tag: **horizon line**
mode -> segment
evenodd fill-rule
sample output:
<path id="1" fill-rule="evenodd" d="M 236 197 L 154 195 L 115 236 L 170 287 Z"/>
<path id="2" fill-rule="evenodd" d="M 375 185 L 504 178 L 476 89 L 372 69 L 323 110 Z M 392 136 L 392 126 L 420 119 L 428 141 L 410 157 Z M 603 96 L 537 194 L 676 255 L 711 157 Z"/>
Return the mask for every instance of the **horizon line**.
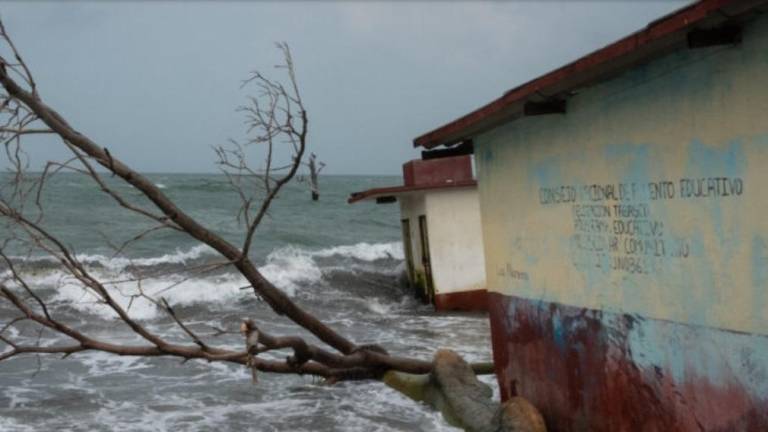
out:
<path id="1" fill-rule="evenodd" d="M 145 171 L 133 170 L 142 175 L 159 175 L 157 174 L 166 175 L 225 175 L 221 172 L 205 172 L 183 171 Z M 321 177 L 330 176 L 356 176 L 360 177 L 367 176 L 390 177 L 395 176 L 400 176 L 400 173 L 394 174 L 380 174 L 382 173 L 372 174 L 346 173 L 339 174 L 335 173 L 332 174 L 328 173 L 325 174 L 321 173 L 317 175 Z M 28 170 L 27 173 L 32 173 L 36 174 L 44 172 L 41 170 Z M 57 174 L 81 174 L 83 173 L 69 172 L 58 172 Z M 96 170 L 100 174 L 107 174 L 111 172 L 109 171 Z M 3 173 L 9 173 L 13 172 L 6 168 L 1 171 Z"/>

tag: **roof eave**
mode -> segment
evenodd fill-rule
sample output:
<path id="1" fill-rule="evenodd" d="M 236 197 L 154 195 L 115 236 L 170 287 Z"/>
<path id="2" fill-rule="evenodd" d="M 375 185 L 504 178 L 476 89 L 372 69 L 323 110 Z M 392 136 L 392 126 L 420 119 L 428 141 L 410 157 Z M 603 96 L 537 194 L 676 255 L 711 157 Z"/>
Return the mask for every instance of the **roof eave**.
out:
<path id="1" fill-rule="evenodd" d="M 461 181 L 449 183 L 428 185 L 408 186 L 399 186 L 379 188 L 375 188 L 351 194 L 347 201 L 350 204 L 361 201 L 386 196 L 402 196 L 417 193 L 421 193 L 462 188 L 476 187 L 477 183 L 475 179 L 470 181 Z"/>
<path id="2" fill-rule="evenodd" d="M 687 31 L 698 25 L 711 24 L 724 21 L 729 17 L 764 4 L 765 0 L 744 1 L 740 0 L 702 0 L 649 23 L 645 28 L 566 65 L 509 91 L 499 98 L 453 121 L 414 139 L 414 147 L 434 148 L 440 145 L 450 145 L 468 139 L 502 124 L 523 116 L 523 109 L 527 101 L 535 102 L 554 98 L 566 98 L 577 89 L 614 76 L 634 66 L 641 64 L 679 48 L 685 44 Z M 722 10 L 728 14 L 715 14 Z"/>

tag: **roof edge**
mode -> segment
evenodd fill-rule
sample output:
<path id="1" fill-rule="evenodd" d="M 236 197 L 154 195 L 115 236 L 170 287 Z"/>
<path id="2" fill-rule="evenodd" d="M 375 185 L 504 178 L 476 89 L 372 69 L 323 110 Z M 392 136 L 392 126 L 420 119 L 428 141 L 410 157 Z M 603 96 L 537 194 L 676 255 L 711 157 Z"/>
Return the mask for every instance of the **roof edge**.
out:
<path id="1" fill-rule="evenodd" d="M 470 136 L 461 136 L 465 131 L 478 127 L 482 121 L 502 116 L 505 110 L 517 103 L 523 103 L 530 97 L 538 93 L 546 94 L 548 89 L 571 75 L 599 69 L 603 65 L 634 52 L 641 48 L 694 25 L 725 7 L 741 0 L 701 0 L 652 21 L 642 29 L 633 33 L 563 66 L 514 88 L 506 92 L 500 97 L 485 105 L 414 139 L 413 146 L 430 149 L 443 144 L 448 145 Z"/>
<path id="2" fill-rule="evenodd" d="M 473 179 L 442 184 L 421 185 L 405 186 L 407 185 L 378 188 L 374 188 L 359 192 L 353 192 L 347 200 L 349 204 L 364 200 L 383 196 L 403 194 L 405 193 L 423 191 L 472 187 L 477 186 L 477 181 Z"/>

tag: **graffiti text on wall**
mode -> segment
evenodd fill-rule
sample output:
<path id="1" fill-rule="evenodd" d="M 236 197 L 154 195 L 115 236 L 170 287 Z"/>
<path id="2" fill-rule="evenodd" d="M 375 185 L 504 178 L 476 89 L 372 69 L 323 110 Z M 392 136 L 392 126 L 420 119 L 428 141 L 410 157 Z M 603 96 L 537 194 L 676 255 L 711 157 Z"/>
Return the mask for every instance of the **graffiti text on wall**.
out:
<path id="1" fill-rule="evenodd" d="M 743 179 L 735 177 L 711 177 L 707 178 L 682 178 L 676 181 L 666 180 L 644 183 L 634 182 L 609 184 L 567 185 L 539 188 L 539 200 L 541 205 L 570 205 L 574 234 L 570 240 L 571 255 L 574 265 L 582 269 L 599 269 L 605 272 L 621 272 L 633 274 L 650 274 L 660 271 L 662 263 L 671 259 L 687 259 L 690 253 L 690 243 L 688 239 L 675 237 L 666 232 L 663 217 L 652 214 L 650 202 L 665 200 L 710 199 L 742 196 L 744 190 Z"/>

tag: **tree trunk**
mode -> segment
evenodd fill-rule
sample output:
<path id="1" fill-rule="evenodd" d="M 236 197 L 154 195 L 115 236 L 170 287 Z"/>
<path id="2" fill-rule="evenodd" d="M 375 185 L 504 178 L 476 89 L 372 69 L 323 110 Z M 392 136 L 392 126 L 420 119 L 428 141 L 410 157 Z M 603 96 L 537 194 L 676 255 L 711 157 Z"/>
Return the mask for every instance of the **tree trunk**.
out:
<path id="1" fill-rule="evenodd" d="M 417 375 L 391 371 L 384 375 L 383 382 L 415 400 L 425 402 L 440 410 L 446 420 L 453 425 L 472 432 L 546 432 L 545 424 L 540 414 L 533 405 L 522 397 L 515 397 L 502 404 L 492 400 L 493 392 L 488 385 L 478 380 L 472 367 L 457 354 L 449 350 L 438 350 L 434 358 L 432 372 L 426 375 Z"/>

